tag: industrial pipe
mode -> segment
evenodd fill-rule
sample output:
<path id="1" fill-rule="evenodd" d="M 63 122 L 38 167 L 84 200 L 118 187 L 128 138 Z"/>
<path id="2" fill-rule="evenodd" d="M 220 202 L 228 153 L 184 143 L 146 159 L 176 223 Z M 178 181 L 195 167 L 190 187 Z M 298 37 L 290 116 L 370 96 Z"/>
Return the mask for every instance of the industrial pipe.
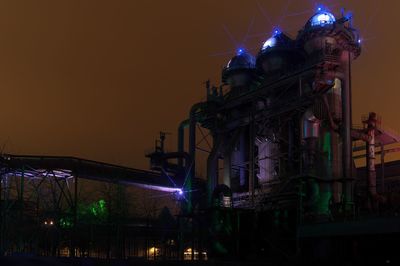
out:
<path id="1" fill-rule="evenodd" d="M 351 135 L 352 119 L 352 108 L 351 79 L 351 59 L 352 55 L 350 51 L 343 51 L 342 57 L 344 78 L 342 84 L 343 84 L 342 89 L 342 134 L 343 144 L 342 148 L 343 160 L 343 173 L 344 179 L 342 191 L 344 194 L 344 203 L 346 211 L 349 211 L 348 207 L 352 208 L 353 202 L 353 194 L 352 169 L 353 165 L 352 150 L 352 139 Z"/>
<path id="2" fill-rule="evenodd" d="M 212 203 L 212 197 L 214 189 L 217 187 L 218 183 L 218 177 L 217 173 L 218 169 L 218 157 L 222 143 L 222 137 L 220 136 L 213 136 L 213 142 L 214 144 L 210 153 L 207 159 L 207 170 L 208 192 L 207 197 L 208 195 L 208 203 L 210 207 Z"/>
<path id="3" fill-rule="evenodd" d="M 368 140 L 366 144 L 367 166 L 367 179 L 369 199 L 369 208 L 373 210 L 376 208 L 376 202 L 378 198 L 376 187 L 376 181 L 375 158 L 375 139 L 376 117 L 376 113 L 370 112 L 369 116 L 367 121 L 365 121 L 367 124 L 367 128 Z"/>
<path id="4" fill-rule="evenodd" d="M 183 153 L 184 151 L 184 130 L 189 124 L 189 119 L 185 119 L 187 120 L 183 120 L 179 125 L 178 130 L 178 152 Z M 181 169 L 183 166 L 183 162 L 181 158 L 179 158 L 178 161 L 178 165 Z"/>
<path id="5" fill-rule="evenodd" d="M 189 117 L 189 153 L 191 160 L 191 164 L 189 167 L 189 172 L 190 170 L 189 176 L 186 183 L 185 190 L 190 191 L 191 191 L 191 186 L 192 180 L 195 176 L 195 169 L 196 171 L 195 165 L 196 157 L 195 159 L 196 147 L 196 127 L 198 120 L 197 122 L 196 112 L 199 110 L 203 109 L 206 104 L 207 103 L 201 102 L 192 106 Z M 188 193 L 188 194 L 186 198 L 188 202 L 188 209 L 187 207 L 188 212 L 191 212 L 192 207 L 191 202 L 191 193 Z"/>

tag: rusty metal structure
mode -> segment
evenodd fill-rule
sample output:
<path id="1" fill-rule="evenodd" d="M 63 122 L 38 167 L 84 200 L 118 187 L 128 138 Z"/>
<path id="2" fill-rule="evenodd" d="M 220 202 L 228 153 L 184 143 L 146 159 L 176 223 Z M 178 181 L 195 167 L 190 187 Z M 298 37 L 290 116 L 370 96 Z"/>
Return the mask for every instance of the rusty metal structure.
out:
<path id="1" fill-rule="evenodd" d="M 58 218 L 57 226 L 61 226 L 62 215 L 69 212 L 71 228 L 62 232 L 69 234 L 67 246 L 69 256 L 77 256 L 78 236 L 92 227 L 79 220 L 77 186 L 80 179 L 114 183 L 167 192 L 180 201 L 181 207 L 176 223 L 165 232 L 150 225 L 129 227 L 129 222 L 120 220 L 119 235 L 151 235 L 153 244 L 149 245 L 146 237 L 145 254 L 146 259 L 177 259 L 253 260 L 286 263 L 298 262 L 321 263 L 336 261 L 357 262 L 379 262 L 398 259 L 393 244 L 400 239 L 399 217 L 400 207 L 400 167 L 398 163 L 385 163 L 385 154 L 399 151 L 400 136 L 384 128 L 378 115 L 372 112 L 362 119 L 363 126 L 354 126 L 352 119 L 352 95 L 351 72 L 352 62 L 360 56 L 362 48 L 361 40 L 350 16 L 343 15 L 339 18 L 321 6 L 294 38 L 276 28 L 255 57 L 242 47 L 221 72 L 222 83 L 218 88 L 206 82 L 206 100 L 193 105 L 188 116 L 178 127 L 178 151 L 167 152 L 163 146 L 167 135 L 162 131 L 153 151 L 145 156 L 149 157 L 151 172 L 69 157 L 56 157 L 4 155 L 0 158 L 1 174 L 1 237 L 0 250 L 3 255 L 33 249 L 26 246 L 35 244 L 27 236 L 35 238 L 35 234 L 25 232 L 17 233 L 19 229 L 34 230 L 41 223 L 49 225 L 48 217 Z M 207 172 L 205 180 L 196 175 L 199 165 L 198 152 L 207 153 Z M 111 255 L 110 246 L 106 254 L 110 257 L 126 258 L 125 240 L 114 245 L 115 252 Z M 49 253 L 53 255 L 60 251 L 58 243 Z M 210 150 L 199 147 L 205 141 Z M 376 155 L 380 156 L 380 165 L 376 167 Z M 363 160 L 367 164 L 364 168 L 359 166 Z M 31 186 L 28 195 L 25 186 Z M 51 208 L 53 213 L 45 214 Z"/>
<path id="2" fill-rule="evenodd" d="M 123 191 L 128 187 L 132 186 L 148 190 L 159 191 L 173 198 L 182 191 L 170 180 L 158 172 L 142 170 L 71 157 L 45 156 L 34 156 L 3 154 L 0 158 L 1 171 L 0 194 L 0 256 L 31 256 L 35 255 L 72 257 L 117 258 L 137 257 L 151 260 L 163 258 L 178 258 L 176 243 L 178 232 L 174 219 L 168 216 L 169 212 L 156 216 L 148 214 L 140 217 L 128 215 L 126 192 Z M 103 188 L 106 182 L 115 188 L 111 191 L 97 191 Z"/>
<path id="3" fill-rule="evenodd" d="M 193 105 L 188 118 L 179 127 L 179 141 L 178 152 L 184 153 L 184 127 L 188 127 L 188 153 L 191 159 L 190 178 L 196 174 L 197 127 L 207 130 L 212 139 L 212 145 L 207 162 L 207 203 L 190 201 L 187 212 L 202 217 L 208 213 L 211 244 L 208 250 L 211 256 L 225 259 L 234 257 L 245 258 L 249 253 L 259 258 L 275 256 L 279 261 L 291 258 L 318 260 L 349 259 L 354 255 L 352 246 L 358 245 L 358 252 L 363 253 L 372 246 L 377 249 L 392 243 L 393 239 L 386 240 L 388 227 L 394 235 L 400 232 L 394 225 L 398 222 L 396 210 L 378 221 L 381 226 L 388 225 L 382 232 L 376 229 L 375 220 L 383 210 L 396 209 L 394 199 L 389 203 L 390 195 L 385 194 L 384 155 L 389 151 L 397 151 L 398 147 L 386 150 L 385 146 L 399 143 L 400 136 L 383 129 L 375 113 L 363 119 L 363 127 L 355 127 L 352 120 L 352 96 L 351 71 L 352 63 L 361 54 L 362 42 L 357 31 L 352 25 L 352 16 L 343 15 L 339 18 L 320 7 L 293 39 L 277 28 L 265 42 L 256 57 L 241 47 L 222 71 L 222 86 L 213 87 L 206 83 L 207 100 Z M 375 167 L 375 150 L 380 147 L 382 175 L 378 186 Z M 366 157 L 366 175 L 357 174 L 356 160 Z M 184 193 L 192 194 L 190 185 L 184 188 Z M 381 239 L 373 244 L 375 237 Z M 365 154 L 355 154 L 365 150 Z M 358 240 L 349 241 L 353 237 Z"/>

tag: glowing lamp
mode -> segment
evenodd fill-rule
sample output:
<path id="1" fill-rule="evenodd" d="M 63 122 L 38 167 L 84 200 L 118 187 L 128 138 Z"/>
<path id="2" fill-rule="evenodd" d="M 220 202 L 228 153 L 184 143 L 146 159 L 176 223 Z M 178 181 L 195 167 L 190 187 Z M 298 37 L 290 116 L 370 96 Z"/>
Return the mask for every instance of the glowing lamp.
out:
<path id="1" fill-rule="evenodd" d="M 237 55 L 240 55 L 244 53 L 244 49 L 243 48 L 239 48 L 237 51 Z"/>
<path id="2" fill-rule="evenodd" d="M 273 36 L 276 36 L 282 33 L 282 32 L 279 28 L 275 28 L 273 31 Z"/>

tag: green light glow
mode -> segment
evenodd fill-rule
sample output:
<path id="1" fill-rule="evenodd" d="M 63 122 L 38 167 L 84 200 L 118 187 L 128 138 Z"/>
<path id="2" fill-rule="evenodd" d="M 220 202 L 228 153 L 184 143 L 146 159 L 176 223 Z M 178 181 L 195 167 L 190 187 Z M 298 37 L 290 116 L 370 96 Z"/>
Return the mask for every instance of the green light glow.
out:
<path id="1" fill-rule="evenodd" d="M 106 201 L 102 199 L 93 203 L 85 204 L 82 203 L 78 205 L 77 214 L 77 218 L 80 223 L 91 223 L 95 224 L 102 223 L 106 222 L 108 215 L 108 210 L 106 205 Z M 58 221 L 60 228 L 64 229 L 68 229 L 74 227 L 73 218 L 73 212 L 71 209 L 69 215 L 61 217 Z"/>
<path id="2" fill-rule="evenodd" d="M 328 132 L 324 135 L 323 146 L 323 152 L 328 154 L 327 158 L 330 162 L 332 160 L 332 156 L 331 143 L 331 134 L 332 133 Z"/>
<path id="3" fill-rule="evenodd" d="M 64 229 L 72 228 L 73 226 L 73 224 L 70 218 L 68 217 L 63 217 L 65 218 L 60 218 L 59 222 L 59 226 Z"/>
<path id="4" fill-rule="evenodd" d="M 107 216 L 108 213 L 106 205 L 106 201 L 102 199 L 101 199 L 98 201 L 93 203 L 88 206 L 89 210 L 89 212 L 88 213 L 94 218 L 99 221 L 104 221 Z"/>

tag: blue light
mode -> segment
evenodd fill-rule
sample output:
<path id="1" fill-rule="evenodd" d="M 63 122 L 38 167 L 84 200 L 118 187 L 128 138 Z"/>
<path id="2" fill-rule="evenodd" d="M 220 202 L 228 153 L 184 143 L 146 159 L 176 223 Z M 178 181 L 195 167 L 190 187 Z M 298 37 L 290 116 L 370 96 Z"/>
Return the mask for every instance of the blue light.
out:
<path id="1" fill-rule="evenodd" d="M 316 9 L 317 12 L 321 12 L 326 10 L 324 6 L 322 5 L 318 5 Z"/>
<path id="2" fill-rule="evenodd" d="M 335 23 L 336 19 L 335 18 L 331 13 L 327 12 L 319 12 L 311 18 L 311 26 L 322 26 L 329 25 Z"/>
<path id="3" fill-rule="evenodd" d="M 183 191 L 180 189 L 179 191 L 178 189 L 178 194 L 181 195 L 183 195 Z"/>
<path id="4" fill-rule="evenodd" d="M 238 48 L 240 49 L 237 49 L 237 55 L 241 55 L 246 51 L 242 48 Z"/>
<path id="5" fill-rule="evenodd" d="M 348 12 L 345 16 L 345 17 L 347 20 L 351 20 L 353 17 L 353 13 L 352 12 Z"/>
<path id="6" fill-rule="evenodd" d="M 360 39 L 358 39 L 358 44 L 361 44 L 362 42 L 362 40 Z"/>
<path id="7" fill-rule="evenodd" d="M 275 27 L 273 31 L 273 36 L 276 36 L 282 33 L 282 31 L 277 27 Z"/>

